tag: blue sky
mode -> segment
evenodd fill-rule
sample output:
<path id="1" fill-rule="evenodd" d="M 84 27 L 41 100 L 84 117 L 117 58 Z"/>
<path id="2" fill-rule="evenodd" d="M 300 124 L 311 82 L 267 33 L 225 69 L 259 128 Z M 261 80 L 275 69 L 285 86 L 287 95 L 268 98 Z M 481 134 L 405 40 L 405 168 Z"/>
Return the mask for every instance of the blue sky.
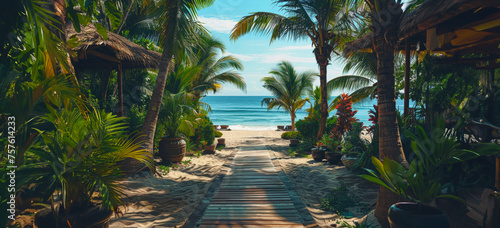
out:
<path id="1" fill-rule="evenodd" d="M 279 7 L 273 4 L 271 0 L 216 0 L 214 4 L 210 7 L 199 11 L 199 21 L 203 22 L 206 28 L 210 30 L 213 36 L 222 41 L 226 47 L 226 53 L 223 55 L 233 55 L 240 59 L 244 65 L 244 69 L 241 73 L 247 85 L 247 94 L 231 85 L 225 85 L 221 92 L 214 95 L 232 96 L 230 95 L 242 95 L 253 96 L 270 95 L 270 93 L 262 87 L 261 78 L 269 76 L 268 72 L 280 62 L 286 60 L 291 62 L 298 72 L 309 71 L 319 72 L 313 52 L 310 40 L 278 40 L 270 44 L 270 36 L 253 33 L 244 36 L 234 42 L 229 39 L 229 35 L 231 30 L 234 26 L 242 17 L 254 12 L 262 11 L 283 14 Z M 328 67 L 327 81 L 342 74 L 342 66 L 337 63 L 332 56 L 332 63 Z M 319 85 L 319 77 L 314 84 Z"/>

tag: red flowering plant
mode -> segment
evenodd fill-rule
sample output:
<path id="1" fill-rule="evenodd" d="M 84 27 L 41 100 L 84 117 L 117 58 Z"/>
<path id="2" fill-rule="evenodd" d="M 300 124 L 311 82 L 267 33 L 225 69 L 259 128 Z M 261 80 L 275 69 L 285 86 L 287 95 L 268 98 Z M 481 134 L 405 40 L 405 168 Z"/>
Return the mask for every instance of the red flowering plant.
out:
<path id="1" fill-rule="evenodd" d="M 354 117 L 358 110 L 352 111 L 352 105 L 351 98 L 348 94 L 343 93 L 340 98 L 338 105 L 336 107 L 337 111 L 336 115 L 338 116 L 336 124 L 332 131 L 332 135 L 331 137 L 337 141 L 341 141 L 346 132 L 350 131 L 352 128 L 352 124 L 360 120 Z"/>
<path id="2" fill-rule="evenodd" d="M 370 118 L 368 120 L 372 122 L 374 124 L 367 129 L 369 132 L 373 132 L 375 128 L 375 124 L 376 126 L 378 123 L 378 107 L 377 105 L 373 105 L 374 109 L 371 109 L 368 111 L 369 115 Z"/>

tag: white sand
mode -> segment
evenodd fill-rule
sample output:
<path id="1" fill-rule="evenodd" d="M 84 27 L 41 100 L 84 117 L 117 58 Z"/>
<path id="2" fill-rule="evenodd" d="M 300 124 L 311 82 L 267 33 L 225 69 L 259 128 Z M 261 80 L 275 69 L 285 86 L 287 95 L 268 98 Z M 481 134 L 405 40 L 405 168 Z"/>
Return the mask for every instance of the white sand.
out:
<path id="1" fill-rule="evenodd" d="M 347 171 L 344 167 L 329 165 L 325 162 L 315 162 L 310 158 L 292 158 L 284 153 L 288 148 L 289 141 L 280 138 L 283 131 L 264 130 L 260 131 L 240 130 L 222 131 L 226 140 L 226 147 L 223 151 L 219 151 L 214 155 L 204 155 L 199 158 L 185 158 L 184 160 L 192 159 L 190 165 L 171 170 L 168 174 L 162 177 L 156 177 L 150 174 L 143 174 L 132 177 L 124 182 L 128 187 L 127 194 L 129 195 L 127 208 L 121 210 L 125 213 L 120 217 L 112 219 L 110 227 L 151 227 L 155 226 L 168 227 L 181 227 L 204 196 L 211 182 L 220 170 L 230 154 L 241 146 L 254 145 L 268 145 L 274 152 L 285 172 L 296 190 L 317 222 L 322 227 L 331 227 L 339 217 L 335 214 L 321 210 L 320 205 L 322 198 L 328 194 L 329 190 L 339 185 L 340 179 L 348 184 L 351 190 L 356 192 L 365 204 L 371 204 L 375 202 L 378 187 L 367 182 Z M 367 212 L 359 211 L 359 207 L 351 210 L 355 217 L 346 221 L 356 221 L 363 217 Z"/>

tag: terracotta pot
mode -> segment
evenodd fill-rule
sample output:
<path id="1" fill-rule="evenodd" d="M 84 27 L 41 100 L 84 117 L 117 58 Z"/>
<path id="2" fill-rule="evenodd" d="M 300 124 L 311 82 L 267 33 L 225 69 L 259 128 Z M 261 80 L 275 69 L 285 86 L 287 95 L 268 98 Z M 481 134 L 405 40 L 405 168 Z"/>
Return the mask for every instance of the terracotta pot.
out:
<path id="1" fill-rule="evenodd" d="M 343 156 L 342 154 L 341 160 L 344 166 L 348 169 L 350 169 L 355 162 L 356 162 L 358 158 L 356 157 L 351 157 L 346 154 L 344 154 Z"/>
<path id="2" fill-rule="evenodd" d="M 71 214 L 63 217 L 61 210 L 58 217 L 59 221 L 59 227 L 62 228 L 76 228 L 74 227 L 83 228 L 108 228 L 110 219 L 113 213 L 112 211 L 103 209 L 100 207 L 96 206 L 88 209 L 82 212 Z M 35 214 L 35 223 L 38 228 L 52 228 L 56 227 L 56 222 L 52 211 L 49 207 L 45 209 L 43 209 Z"/>
<path id="3" fill-rule="evenodd" d="M 163 137 L 160 142 L 159 145 L 159 155 L 162 159 L 164 161 L 168 161 L 172 163 L 176 163 L 182 161 L 185 155 L 186 149 L 186 144 L 182 137 L 172 138 Z"/>
<path id="4" fill-rule="evenodd" d="M 299 139 L 290 139 L 290 144 L 289 145 L 290 147 L 294 147 L 299 146 L 297 145 L 301 142 L 300 141 Z"/>
<path id="5" fill-rule="evenodd" d="M 324 150 L 317 148 L 313 148 L 312 150 L 311 148 L 311 153 L 313 158 L 315 161 L 319 161 L 319 162 L 323 160 L 325 157 L 325 150 Z"/>
<path id="6" fill-rule="evenodd" d="M 206 149 L 202 152 L 205 154 L 215 154 L 215 145 L 205 145 L 204 149 Z"/>
<path id="7" fill-rule="evenodd" d="M 217 146 L 225 146 L 225 138 L 220 138 L 218 139 L 217 140 Z"/>
<path id="8" fill-rule="evenodd" d="M 414 203 L 408 202 L 400 202 L 391 206 L 389 210 L 388 216 L 388 220 L 391 228 L 449 228 L 449 221 L 445 214 L 442 211 L 435 207 L 424 205 L 419 205 Z"/>
<path id="9" fill-rule="evenodd" d="M 340 160 L 342 155 L 340 153 L 336 152 L 330 152 L 330 151 L 326 153 L 326 158 L 329 163 L 335 165 L 336 165 L 342 160 Z"/>

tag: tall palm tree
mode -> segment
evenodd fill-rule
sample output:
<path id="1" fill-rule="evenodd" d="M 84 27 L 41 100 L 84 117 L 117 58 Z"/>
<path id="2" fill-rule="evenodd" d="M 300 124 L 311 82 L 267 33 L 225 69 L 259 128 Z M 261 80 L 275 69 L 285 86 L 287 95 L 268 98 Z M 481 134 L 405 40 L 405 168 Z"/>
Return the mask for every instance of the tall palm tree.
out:
<path id="1" fill-rule="evenodd" d="M 331 53 L 349 36 L 350 25 L 355 21 L 349 9 L 352 5 L 350 0 L 274 0 L 289 16 L 284 16 L 267 12 L 258 12 L 242 18 L 234 27 L 231 34 L 231 39 L 235 40 L 251 31 L 267 34 L 271 34 L 271 42 L 277 39 L 284 38 L 295 39 L 310 39 L 314 48 L 313 52 L 320 69 L 321 107 L 321 116 L 320 125 L 317 137 L 321 138 L 323 134 L 328 114 L 327 87 L 327 66 L 330 62 Z"/>
<path id="2" fill-rule="evenodd" d="M 291 116 L 292 130 L 295 130 L 295 123 L 296 111 L 304 106 L 309 99 L 302 97 L 311 89 L 314 78 L 318 74 L 311 72 L 304 72 L 299 75 L 295 70 L 290 62 L 284 61 L 278 64 L 278 67 L 269 72 L 273 77 L 266 77 L 261 80 L 265 83 L 263 87 L 270 91 L 275 97 L 273 98 L 265 98 L 261 101 L 262 105 L 267 105 L 267 109 L 270 110 L 274 108 L 282 108 L 289 112 Z"/>
<path id="3" fill-rule="evenodd" d="M 396 117 L 395 94 L 395 85 L 394 66 L 395 46 L 398 41 L 398 31 L 401 19 L 407 11 L 403 13 L 401 0 L 353 0 L 357 5 L 367 9 L 373 33 L 373 47 L 375 51 L 377 59 L 377 85 L 379 125 L 379 157 L 382 158 L 386 157 L 402 164 L 408 166 L 403 150 L 398 126 Z M 389 207 L 398 200 L 398 196 L 385 188 L 381 186 L 378 196 L 375 215 L 383 226 L 388 226 L 387 215 Z M 407 10 L 420 3 L 420 0 L 409 1 L 411 5 Z"/>
<path id="4" fill-rule="evenodd" d="M 163 52 L 161 58 L 157 76 L 151 99 L 142 129 L 145 139 L 145 148 L 152 153 L 153 151 L 153 144 L 160 107 L 162 100 L 169 68 L 174 55 L 178 56 L 182 52 L 189 52 L 189 48 L 197 42 L 197 34 L 204 30 L 200 25 L 194 22 L 197 16 L 197 10 L 208 6 L 212 4 L 214 0 L 163 0 L 158 3 L 158 7 L 156 11 L 158 19 L 162 28 L 160 40 L 163 47 Z"/>

